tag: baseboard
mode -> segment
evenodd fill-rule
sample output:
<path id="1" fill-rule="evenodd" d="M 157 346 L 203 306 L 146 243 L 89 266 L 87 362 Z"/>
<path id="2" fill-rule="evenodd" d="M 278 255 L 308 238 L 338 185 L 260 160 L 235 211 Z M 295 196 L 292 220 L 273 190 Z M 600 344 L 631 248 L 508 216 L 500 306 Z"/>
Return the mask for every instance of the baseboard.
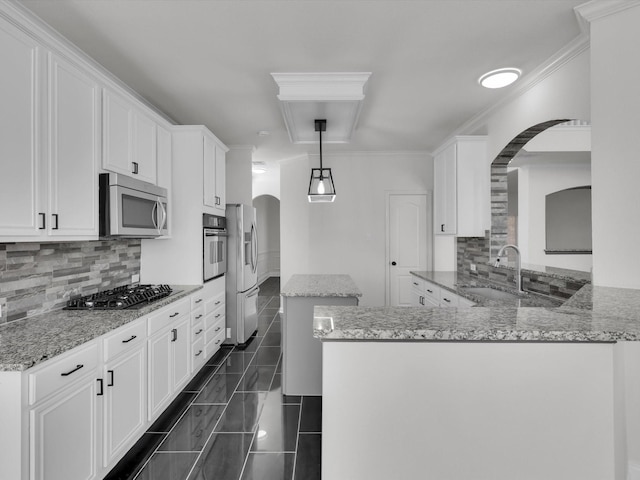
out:
<path id="1" fill-rule="evenodd" d="M 640 480 L 640 464 L 635 463 L 631 462 L 628 462 L 627 480 Z"/>

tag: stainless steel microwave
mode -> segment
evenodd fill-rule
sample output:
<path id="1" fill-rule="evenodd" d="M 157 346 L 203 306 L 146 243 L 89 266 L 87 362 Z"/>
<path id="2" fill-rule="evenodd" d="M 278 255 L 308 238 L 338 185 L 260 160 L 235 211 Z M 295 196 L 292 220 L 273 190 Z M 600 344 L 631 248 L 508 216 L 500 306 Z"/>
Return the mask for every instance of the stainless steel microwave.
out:
<path id="1" fill-rule="evenodd" d="M 99 175 L 99 237 L 116 237 L 153 238 L 168 234 L 167 225 L 167 189 L 123 175 L 114 173 L 104 173 Z"/>

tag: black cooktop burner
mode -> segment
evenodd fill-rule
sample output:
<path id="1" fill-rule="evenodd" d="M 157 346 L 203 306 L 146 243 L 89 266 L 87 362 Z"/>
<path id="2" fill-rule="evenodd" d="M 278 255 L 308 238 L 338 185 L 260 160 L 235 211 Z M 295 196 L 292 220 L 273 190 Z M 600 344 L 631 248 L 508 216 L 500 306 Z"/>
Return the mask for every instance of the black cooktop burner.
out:
<path id="1" fill-rule="evenodd" d="M 168 296 L 172 293 L 172 289 L 167 285 L 127 285 L 90 295 L 77 298 L 68 301 L 65 310 L 110 310 L 132 308 L 139 308 L 160 299 Z"/>

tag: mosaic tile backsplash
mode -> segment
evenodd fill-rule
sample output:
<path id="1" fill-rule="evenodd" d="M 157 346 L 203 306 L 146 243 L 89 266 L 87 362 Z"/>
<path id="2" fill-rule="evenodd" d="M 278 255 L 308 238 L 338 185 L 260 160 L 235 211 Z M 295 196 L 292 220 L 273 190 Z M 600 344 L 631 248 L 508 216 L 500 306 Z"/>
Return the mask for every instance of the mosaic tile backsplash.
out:
<path id="1" fill-rule="evenodd" d="M 102 241 L 53 243 L 0 243 L 0 305 L 2 305 L 2 317 L 0 323 L 10 322 L 63 307 L 71 296 L 85 295 L 113 287 L 131 283 L 131 275 L 140 273 L 140 263 L 141 241 L 137 239 Z"/>
<path id="2" fill-rule="evenodd" d="M 515 269 L 494 267 L 489 264 L 489 251 L 493 247 L 488 230 L 485 237 L 457 237 L 457 268 L 458 272 L 496 282 L 506 286 L 515 286 Z M 522 269 L 522 283 L 524 290 L 566 300 L 572 296 L 590 280 L 575 278 L 559 273 L 545 273 Z M 476 265 L 477 271 L 471 271 L 471 263 Z"/>

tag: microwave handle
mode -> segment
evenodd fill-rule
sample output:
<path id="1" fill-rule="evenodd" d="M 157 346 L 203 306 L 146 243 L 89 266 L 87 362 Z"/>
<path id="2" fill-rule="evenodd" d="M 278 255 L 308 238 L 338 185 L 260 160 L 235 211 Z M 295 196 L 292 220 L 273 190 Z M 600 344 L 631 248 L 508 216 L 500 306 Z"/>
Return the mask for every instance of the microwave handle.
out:
<path id="1" fill-rule="evenodd" d="M 158 227 L 159 233 L 161 233 L 162 229 L 166 227 L 167 215 L 166 209 L 165 208 L 161 200 L 158 200 L 158 204 L 160 209 L 162 213 L 162 219 Z"/>
<path id="2" fill-rule="evenodd" d="M 151 218 L 154 226 L 159 233 L 160 231 L 160 229 L 156 220 L 157 215 L 156 214 L 158 209 L 158 205 L 159 203 L 157 199 L 151 211 Z"/>

